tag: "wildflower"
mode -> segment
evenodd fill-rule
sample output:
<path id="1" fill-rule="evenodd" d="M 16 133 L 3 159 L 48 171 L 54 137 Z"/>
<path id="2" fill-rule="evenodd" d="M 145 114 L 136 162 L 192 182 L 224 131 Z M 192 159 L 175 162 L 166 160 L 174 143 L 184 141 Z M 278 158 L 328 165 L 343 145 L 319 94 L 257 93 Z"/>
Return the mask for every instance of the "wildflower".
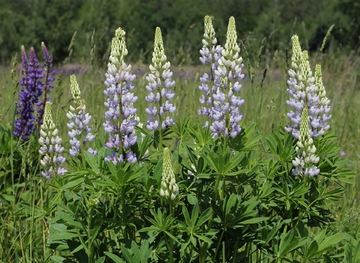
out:
<path id="1" fill-rule="evenodd" d="M 14 134 L 16 137 L 20 137 L 23 139 L 27 139 L 29 136 L 36 128 L 34 124 L 35 121 L 34 108 L 42 94 L 43 84 L 40 79 L 44 77 L 42 70 L 39 66 L 38 61 L 36 57 L 35 50 L 31 47 L 30 54 L 30 60 L 27 58 L 24 46 L 22 46 L 22 66 L 23 64 L 22 73 L 22 77 L 20 83 L 22 87 L 19 95 L 20 101 L 17 106 L 18 110 L 17 109 L 16 114 L 20 114 L 20 117 L 15 121 L 14 126 L 15 127 Z"/>
<path id="2" fill-rule="evenodd" d="M 308 55 L 307 51 L 301 52 L 300 44 L 297 35 L 292 36 L 293 50 L 291 69 L 288 72 L 290 77 L 287 83 L 288 83 L 289 87 L 287 91 L 291 97 L 286 102 L 289 106 L 295 108 L 295 111 L 290 111 L 287 115 L 293 124 L 285 127 L 285 130 L 292 133 L 295 138 L 299 138 L 299 129 L 301 122 L 301 113 L 304 108 L 306 108 L 308 112 L 308 119 L 310 126 L 310 136 L 314 138 L 323 134 L 331 127 L 326 123 L 332 116 L 327 115 L 330 110 L 329 101 L 326 95 L 325 89 L 322 82 L 321 66 L 317 64 L 315 72 L 315 77 L 313 77 L 308 59 Z"/>
<path id="3" fill-rule="evenodd" d="M 321 65 L 316 65 L 315 70 L 315 75 L 316 83 L 315 83 L 318 88 L 318 94 L 319 98 L 318 107 L 319 115 L 318 119 L 319 125 L 316 130 L 315 134 L 319 135 L 323 135 L 330 127 L 331 126 L 326 123 L 331 119 L 331 115 L 328 115 L 329 111 L 330 113 L 331 106 L 329 106 L 330 102 L 330 100 L 326 97 L 326 93 L 325 88 L 323 84 L 322 79 Z"/>
<path id="4" fill-rule="evenodd" d="M 69 151 L 70 155 L 74 157 L 74 156 L 81 155 L 82 147 L 85 144 L 89 141 L 90 142 L 94 141 L 95 136 L 91 134 L 92 128 L 88 126 L 92 117 L 86 111 L 86 107 L 83 100 L 81 100 L 80 95 L 81 93 L 75 75 L 70 75 L 71 88 L 71 92 L 75 101 L 76 107 L 70 106 L 70 111 L 66 115 L 70 122 L 67 125 L 70 130 L 68 134 L 71 138 L 69 142 L 72 147 Z M 94 150 L 91 147 L 87 150 L 94 155 L 98 152 Z"/>
<path id="5" fill-rule="evenodd" d="M 299 134 L 299 140 L 297 143 L 296 152 L 297 150 L 298 156 L 292 162 L 295 167 L 292 171 L 294 175 L 308 175 L 313 176 L 319 174 L 320 170 L 316 165 L 319 161 L 319 157 L 315 156 L 316 148 L 313 143 L 313 139 L 311 138 L 308 120 L 308 112 L 306 108 L 302 111 L 300 131 Z"/>
<path id="6" fill-rule="evenodd" d="M 209 116 L 212 120 L 212 113 L 211 109 L 213 106 L 213 100 L 212 96 L 216 93 L 217 89 L 213 82 L 214 82 L 214 72 L 219 65 L 218 62 L 219 58 L 221 58 L 221 53 L 223 49 L 220 45 L 215 46 L 217 42 L 215 35 L 215 31 L 212 24 L 212 20 L 210 16 L 205 16 L 204 23 L 204 27 L 205 31 L 204 35 L 204 39 L 202 40 L 203 46 L 199 53 L 201 54 L 200 61 L 204 64 L 210 63 L 210 73 L 204 73 L 200 80 L 202 85 L 198 87 L 200 91 L 206 93 L 200 97 L 200 103 L 207 105 L 209 107 L 202 106 L 198 113 L 201 115 Z M 206 121 L 204 128 L 209 125 L 209 121 Z"/>
<path id="7" fill-rule="evenodd" d="M 63 175 L 67 170 L 63 167 L 59 167 L 60 164 L 64 163 L 66 159 L 61 155 L 64 149 L 61 145 L 62 139 L 58 135 L 58 130 L 55 125 L 53 120 L 51 108 L 51 102 L 46 102 L 44 117 L 44 122 L 41 126 L 39 144 L 41 145 L 40 148 L 39 153 L 45 157 L 40 161 L 41 165 L 45 167 L 45 170 L 41 172 L 44 177 L 48 179 L 52 177 L 56 174 Z"/>
<path id="8" fill-rule="evenodd" d="M 340 152 L 340 155 L 343 156 L 347 155 L 347 153 L 345 152 Z"/>
<path id="9" fill-rule="evenodd" d="M 50 69 L 53 67 L 53 61 L 51 55 L 49 55 L 48 51 L 43 41 L 41 44 L 44 56 L 44 72 L 45 82 L 43 88 L 43 92 L 44 98 L 43 96 L 43 101 L 39 100 L 39 102 L 37 103 L 39 115 L 38 113 L 38 126 L 39 128 L 42 123 L 42 121 L 45 107 L 46 101 L 51 101 L 51 100 L 48 96 L 49 93 L 50 95 L 50 89 L 54 88 L 54 86 L 53 82 L 55 79 L 54 77 L 55 71 Z"/>
<path id="10" fill-rule="evenodd" d="M 164 148 L 163 163 L 163 168 L 162 179 L 161 184 L 160 195 L 166 197 L 166 198 L 175 199 L 179 191 L 178 185 L 176 183 L 174 172 L 173 173 L 171 162 L 171 157 L 170 152 L 168 148 Z"/>
<path id="11" fill-rule="evenodd" d="M 175 94 L 172 90 L 176 82 L 172 80 L 173 73 L 170 69 L 170 64 L 167 60 L 164 49 L 161 31 L 159 27 L 157 27 L 155 33 L 154 50 L 152 59 L 152 63 L 149 67 L 151 73 L 146 78 L 149 84 L 145 88 L 151 93 L 145 98 L 149 105 L 145 112 L 149 115 L 146 126 L 149 131 L 156 130 L 160 127 L 163 131 L 167 127 L 171 126 L 175 121 L 168 115 L 165 119 L 163 115 L 167 112 L 171 113 L 171 114 L 175 112 L 176 108 L 170 101 L 174 98 Z M 155 106 L 151 104 L 155 102 Z"/>
<path id="12" fill-rule="evenodd" d="M 137 110 L 133 105 L 137 100 L 139 98 L 132 93 L 135 87 L 132 83 L 136 76 L 130 73 L 131 69 L 131 65 L 127 65 L 123 59 L 128 53 L 125 42 L 125 31 L 120 28 L 118 28 L 112 41 L 111 50 L 108 66 L 108 72 L 105 74 L 106 78 L 105 84 L 108 88 L 103 93 L 108 97 L 104 105 L 109 109 L 105 113 L 105 117 L 106 121 L 103 125 L 104 129 L 110 135 L 109 140 L 105 145 L 106 148 L 114 150 L 105 159 L 105 161 L 112 161 L 116 166 L 118 162 L 122 163 L 126 160 L 132 164 L 137 161 L 136 155 L 129 148 L 136 143 L 137 139 L 134 129 L 138 122 L 132 115 L 136 114 Z"/>
<path id="13" fill-rule="evenodd" d="M 210 127 L 214 137 L 228 137 L 229 135 L 234 138 L 241 132 L 241 128 L 239 124 L 244 115 L 239 113 L 239 107 L 245 102 L 241 97 L 236 95 L 241 90 L 241 85 L 238 81 L 242 80 L 245 76 L 241 72 L 244 65 L 242 63 L 242 59 L 239 55 L 240 48 L 237 43 L 237 37 L 235 25 L 235 20 L 232 16 L 229 21 L 226 43 L 224 48 L 221 52 L 222 56 L 218 61 L 218 66 L 214 72 L 215 73 L 214 80 L 214 84 L 217 90 L 212 96 L 213 102 L 213 106 L 209 115 L 214 121 Z"/>

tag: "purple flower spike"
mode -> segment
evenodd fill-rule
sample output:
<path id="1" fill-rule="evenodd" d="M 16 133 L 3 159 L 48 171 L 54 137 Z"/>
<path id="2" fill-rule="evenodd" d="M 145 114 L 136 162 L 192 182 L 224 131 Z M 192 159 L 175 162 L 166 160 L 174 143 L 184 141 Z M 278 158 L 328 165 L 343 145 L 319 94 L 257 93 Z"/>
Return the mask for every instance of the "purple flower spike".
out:
<path id="1" fill-rule="evenodd" d="M 109 133 L 109 141 L 105 145 L 106 148 L 114 150 L 104 159 L 107 163 L 111 161 L 116 165 L 119 163 L 123 164 L 125 160 L 133 165 L 136 161 L 136 155 L 131 152 L 131 146 L 137 142 L 137 138 L 134 127 L 139 123 L 134 116 L 137 112 L 137 108 L 135 108 L 133 104 L 139 99 L 132 92 L 136 86 L 132 83 L 134 81 L 136 76 L 130 73 L 131 69 L 131 65 L 127 65 L 123 59 L 128 53 L 125 43 L 125 31 L 120 28 L 118 28 L 112 41 L 110 60 L 108 67 L 108 72 L 105 74 L 106 78 L 105 84 L 108 88 L 103 92 L 108 98 L 104 104 L 108 109 L 105 114 L 106 122 L 102 124 L 106 132 Z M 132 158 L 127 158 L 128 154 L 132 156 Z"/>
<path id="2" fill-rule="evenodd" d="M 55 79 L 51 77 L 55 72 L 49 70 L 52 65 L 52 60 L 43 44 L 43 48 L 45 59 L 45 66 L 44 71 L 47 72 L 45 81 L 47 82 L 44 84 L 41 79 L 43 79 L 44 75 L 43 71 L 40 67 L 35 51 L 32 47 L 30 50 L 30 59 L 27 58 L 24 46 L 21 47 L 22 53 L 22 62 L 23 66 L 22 71 L 22 77 L 20 83 L 22 87 L 19 95 L 20 101 L 17 106 L 18 110 L 15 112 L 21 116 L 14 122 L 14 135 L 23 139 L 27 139 L 34 130 L 41 125 L 44 112 L 45 103 L 48 99 L 46 94 L 49 93 L 48 87 L 52 88 L 54 84 L 50 83 Z M 45 89 L 45 94 L 43 102 L 40 99 L 43 95 Z M 37 120 L 35 124 L 35 112 L 37 112 Z"/>
<path id="3" fill-rule="evenodd" d="M 166 112 L 173 114 L 177 108 L 170 102 L 176 94 L 170 89 L 174 87 L 175 83 L 172 79 L 173 73 L 170 69 L 170 62 L 166 61 L 167 59 L 164 49 L 163 44 L 162 36 L 160 28 L 156 28 L 155 37 L 154 49 L 152 61 L 154 63 L 149 66 L 151 73 L 146 78 L 149 84 L 145 88 L 151 93 L 144 99 L 149 103 L 149 107 L 145 109 L 148 115 L 147 126 L 148 131 L 157 130 L 159 127 L 163 130 L 175 123 L 175 120 L 168 116 L 164 119 Z"/>
<path id="4" fill-rule="evenodd" d="M 34 116 L 35 108 L 41 96 L 42 96 L 43 82 L 40 80 L 44 77 L 42 70 L 39 66 L 38 61 L 36 57 L 35 50 L 31 47 L 30 54 L 30 60 L 28 60 L 26 54 L 24 46 L 22 46 L 22 65 L 23 63 L 22 73 L 23 77 L 21 78 L 20 85 L 22 86 L 21 91 L 19 95 L 20 101 L 17 106 L 18 110 L 16 112 L 17 115 L 20 114 L 20 117 L 15 121 L 14 128 L 15 126 L 14 134 L 16 137 L 20 137 L 23 139 L 27 139 L 32 132 L 36 129 L 35 123 L 35 114 Z"/>

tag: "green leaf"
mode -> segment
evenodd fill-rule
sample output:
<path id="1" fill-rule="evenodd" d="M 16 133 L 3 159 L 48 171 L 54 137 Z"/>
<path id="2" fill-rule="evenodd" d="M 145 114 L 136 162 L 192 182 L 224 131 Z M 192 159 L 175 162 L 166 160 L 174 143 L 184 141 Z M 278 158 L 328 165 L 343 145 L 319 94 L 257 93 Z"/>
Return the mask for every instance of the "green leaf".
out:
<path id="1" fill-rule="evenodd" d="M 94 263 L 104 263 L 106 258 L 105 256 L 102 257 L 97 259 L 98 260 Z"/>
<path id="2" fill-rule="evenodd" d="M 78 236 L 76 232 L 75 234 L 73 229 L 72 231 L 70 228 L 63 224 L 53 224 L 52 226 L 51 224 L 50 231 L 49 240 L 69 240 Z"/>
<path id="3" fill-rule="evenodd" d="M 153 178 L 157 181 L 158 185 L 160 185 L 162 173 L 163 167 L 163 159 L 160 159 L 157 164 L 155 168 L 154 167 Z"/>
<path id="4" fill-rule="evenodd" d="M 84 178 L 82 177 L 79 178 L 74 180 L 73 180 L 61 187 L 61 190 L 64 190 L 69 189 L 75 187 L 84 182 Z"/>
<path id="5" fill-rule="evenodd" d="M 189 193 L 188 195 L 187 193 L 187 198 L 188 202 L 192 205 L 194 205 L 199 202 L 198 201 L 197 197 L 192 193 Z"/>
<path id="6" fill-rule="evenodd" d="M 98 186 L 113 186 L 114 184 L 113 182 L 109 181 L 104 181 L 100 179 L 95 179 L 97 180 L 93 180 L 92 183 Z"/>
<path id="7" fill-rule="evenodd" d="M 116 255 L 113 254 L 109 252 L 104 251 L 104 254 L 108 256 L 110 258 L 116 263 L 126 263 L 126 262 Z"/>
<path id="8" fill-rule="evenodd" d="M 117 172 L 116 167 L 112 161 L 108 162 L 107 163 L 107 164 L 112 175 L 112 176 L 116 177 L 117 176 Z"/>
<path id="9" fill-rule="evenodd" d="M 346 237 L 346 233 L 337 233 L 337 234 L 330 236 L 326 237 L 323 242 L 322 241 L 319 245 L 319 252 L 320 252 L 327 249 L 332 247 L 334 245 L 338 243 Z"/>
<path id="10" fill-rule="evenodd" d="M 76 222 L 74 217 L 73 217 L 66 213 L 62 212 L 56 212 L 56 213 L 59 217 L 65 221 L 65 224 L 67 224 L 71 226 L 73 226 L 81 230 L 85 230 L 84 229 L 80 222 Z"/>
<path id="11" fill-rule="evenodd" d="M 86 151 L 84 152 L 85 158 L 86 160 L 94 172 L 97 174 L 100 172 L 99 168 L 98 168 L 96 160 L 94 156 L 90 152 Z"/>
<path id="12" fill-rule="evenodd" d="M 185 221 L 186 225 L 190 227 L 190 231 L 193 227 L 193 225 L 191 225 L 191 222 L 189 214 L 186 206 L 184 206 L 182 207 L 182 211 Z"/>
<path id="13" fill-rule="evenodd" d="M 256 218 L 252 218 L 238 223 L 242 225 L 247 224 L 254 224 L 265 221 L 269 218 L 266 217 L 258 217 Z"/>
<path id="14" fill-rule="evenodd" d="M 202 235 L 194 234 L 194 235 L 203 241 L 208 243 L 210 245 L 213 243 L 211 239 L 207 237 Z"/>

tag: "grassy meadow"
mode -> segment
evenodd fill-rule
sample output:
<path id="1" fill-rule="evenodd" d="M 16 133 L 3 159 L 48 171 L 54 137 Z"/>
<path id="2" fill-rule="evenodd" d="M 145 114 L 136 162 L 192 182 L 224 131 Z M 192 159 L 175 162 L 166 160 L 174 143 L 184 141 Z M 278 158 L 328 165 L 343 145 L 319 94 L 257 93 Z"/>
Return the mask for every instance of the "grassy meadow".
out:
<path id="1" fill-rule="evenodd" d="M 330 128 L 338 138 L 340 152 L 346 152 L 340 158 L 349 162 L 345 165 L 357 174 L 353 179 L 353 184 L 343 184 L 346 189 L 339 203 L 331 203 L 330 209 L 336 219 L 335 226 L 339 231 L 347 227 L 354 229 L 356 238 L 360 222 L 355 220 L 359 217 L 360 187 L 360 154 L 358 148 L 359 144 L 360 122 L 359 114 L 360 104 L 360 60 L 359 49 L 347 54 L 339 49 L 330 49 L 323 53 L 319 51 L 310 54 L 310 63 L 313 70 L 316 64 L 321 64 L 323 72 L 323 80 L 327 96 L 331 102 L 331 112 Z M 10 178 L 11 172 L 4 175 L 4 170 L 0 169 L 3 177 L 0 198 L 1 229 L 0 236 L 0 261 L 7 262 L 43 262 L 51 256 L 60 256 L 59 251 L 55 252 L 45 244 L 49 233 L 48 226 L 37 207 L 42 202 L 48 202 L 54 191 L 38 172 L 14 176 L 24 176 L 15 187 L 14 182 L 4 177 Z M 291 55 L 291 50 L 287 58 L 285 50 L 277 50 L 273 52 L 267 50 L 259 57 L 253 56 L 248 60 L 245 56 L 243 72 L 246 76 L 242 83 L 240 95 L 246 101 L 239 109 L 244 115 L 244 123 L 247 127 L 254 122 L 256 126 L 254 133 L 262 133 L 262 138 L 254 153 L 261 160 L 268 160 L 269 156 L 265 151 L 265 140 L 273 129 L 286 126 L 289 122 L 286 114 L 291 108 L 285 103 L 289 96 L 286 91 L 288 75 L 286 73 Z M 87 57 L 83 57 L 84 63 L 72 63 L 55 66 L 55 87 L 51 92 L 53 115 L 66 150 L 69 146 L 69 142 L 66 113 L 72 100 L 70 89 L 70 74 L 76 74 L 81 92 L 81 97 L 86 103 L 87 111 L 93 116 L 92 123 L 96 137 L 104 138 L 103 124 L 105 111 L 104 102 L 106 98 L 103 94 L 106 68 L 106 63 L 99 61 L 93 69 Z M 197 89 L 200 84 L 199 77 L 208 70 L 208 66 L 186 65 L 186 61 L 180 65 L 172 64 L 171 68 L 174 72 L 175 88 L 176 95 L 173 102 L 177 108 L 174 119 L 181 120 L 189 116 L 191 124 L 203 124 L 207 118 L 198 114 L 198 110 L 201 106 L 199 99 L 201 92 Z M 14 80 L 11 76 L 11 65 L 2 65 L 0 69 L 0 125 L 7 126 L 13 122 L 15 107 L 19 100 L 20 85 L 14 86 Z M 147 104 L 145 97 L 148 93 L 145 88 L 147 82 L 145 78 L 149 71 L 149 66 L 139 61 L 132 63 L 132 72 L 136 74 L 134 94 L 139 97 L 136 105 L 141 122 L 146 124 L 147 115 L 145 111 Z M 8 161 L 12 162 L 16 156 L 4 156 L 0 157 L 0 168 Z M 15 78 L 15 82 L 21 79 L 21 62 L 19 58 Z M 34 206 L 23 203 L 30 198 L 36 201 Z M 41 50 L 37 50 L 39 61 L 42 62 Z M 259 52 L 248 47 L 248 52 Z M 239 53 L 244 59 L 244 49 Z M 253 78 L 249 76 L 249 68 L 253 74 Z M 53 262 L 62 262 L 53 257 Z M 174 166 L 179 172 L 181 167 Z"/>

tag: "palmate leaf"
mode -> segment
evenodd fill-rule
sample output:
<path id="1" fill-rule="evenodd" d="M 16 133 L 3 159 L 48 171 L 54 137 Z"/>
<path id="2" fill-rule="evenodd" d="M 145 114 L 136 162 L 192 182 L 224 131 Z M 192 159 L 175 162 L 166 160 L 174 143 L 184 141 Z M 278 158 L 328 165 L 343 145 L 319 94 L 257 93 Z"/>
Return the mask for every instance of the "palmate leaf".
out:
<path id="1" fill-rule="evenodd" d="M 128 263 L 144 263 L 149 261 L 151 252 L 152 252 L 152 247 L 149 247 L 149 242 L 148 240 L 144 240 L 139 248 L 138 244 L 134 241 L 131 242 L 131 248 L 127 248 L 126 246 L 121 246 L 121 251 L 125 259 Z"/>
<path id="2" fill-rule="evenodd" d="M 261 134 L 257 134 L 251 137 L 250 137 L 254 130 L 256 126 L 255 123 L 253 123 L 247 127 L 240 132 L 235 138 L 230 137 L 229 144 L 231 148 L 237 151 L 249 151 L 261 144 L 257 142 L 262 138 Z"/>
<path id="3" fill-rule="evenodd" d="M 140 177 L 143 169 L 146 169 L 146 167 L 141 167 L 136 170 L 130 169 L 128 171 L 128 169 L 130 165 L 127 163 L 124 168 L 120 165 L 116 167 L 112 162 L 108 162 L 107 164 L 111 173 L 109 175 L 112 182 L 119 186 L 124 186 L 129 184 L 133 181 Z M 103 179 L 105 177 L 101 175 L 100 175 Z"/>
<path id="4" fill-rule="evenodd" d="M 279 131 L 275 131 L 271 133 L 270 134 L 266 140 L 270 151 L 276 158 L 282 162 L 290 161 L 294 158 L 292 158 L 295 153 L 295 147 L 292 146 L 295 144 L 296 139 L 293 137 L 291 133 L 286 132 L 282 129 Z"/>
<path id="5" fill-rule="evenodd" d="M 190 126 L 187 127 L 187 132 L 194 140 L 198 146 L 202 149 L 207 145 L 213 141 L 213 140 L 209 127 L 202 129 L 200 125 L 196 129 Z"/>
<path id="6" fill-rule="evenodd" d="M 211 244 L 212 242 L 209 236 L 214 236 L 214 233 L 209 231 L 203 231 L 201 227 L 205 223 L 211 218 L 211 209 L 209 208 L 204 211 L 199 218 L 199 208 L 198 204 L 195 204 L 192 209 L 191 218 L 189 214 L 188 209 L 185 205 L 182 208 L 183 215 L 186 222 L 179 222 L 182 227 L 182 231 L 186 233 L 188 236 L 186 239 L 185 243 L 182 244 L 182 252 L 186 249 L 190 243 L 196 248 L 197 247 L 197 243 L 201 243 L 201 241 Z"/>
<path id="7" fill-rule="evenodd" d="M 284 235 L 281 236 L 281 239 L 276 256 L 279 259 L 285 259 L 285 256 L 293 251 L 294 251 L 308 243 L 310 239 L 305 237 L 300 239 L 294 236 L 296 230 L 292 229 Z"/>

